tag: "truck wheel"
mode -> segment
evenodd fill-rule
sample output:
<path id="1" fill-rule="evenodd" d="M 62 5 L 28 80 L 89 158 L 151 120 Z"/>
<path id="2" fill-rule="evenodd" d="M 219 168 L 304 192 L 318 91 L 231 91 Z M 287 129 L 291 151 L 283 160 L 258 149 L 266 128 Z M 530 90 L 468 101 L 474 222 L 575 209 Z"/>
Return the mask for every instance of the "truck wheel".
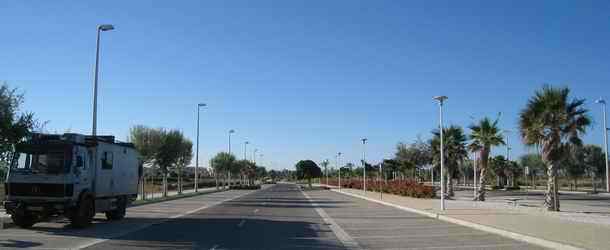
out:
<path id="1" fill-rule="evenodd" d="M 95 215 L 95 209 L 93 199 L 87 197 L 82 200 L 79 204 L 74 214 L 70 219 L 71 225 L 76 228 L 84 228 L 90 225 L 92 221 L 92 219 Z"/>
<path id="2" fill-rule="evenodd" d="M 119 197 L 117 201 L 117 207 L 115 210 L 109 211 L 105 213 L 108 220 L 120 220 L 124 218 L 125 217 L 126 211 L 127 201 L 125 197 Z"/>
<path id="3" fill-rule="evenodd" d="M 20 215 L 18 214 L 14 214 L 10 216 L 14 224 L 21 228 L 31 228 L 36 222 L 36 220 L 34 216 L 25 214 Z"/>

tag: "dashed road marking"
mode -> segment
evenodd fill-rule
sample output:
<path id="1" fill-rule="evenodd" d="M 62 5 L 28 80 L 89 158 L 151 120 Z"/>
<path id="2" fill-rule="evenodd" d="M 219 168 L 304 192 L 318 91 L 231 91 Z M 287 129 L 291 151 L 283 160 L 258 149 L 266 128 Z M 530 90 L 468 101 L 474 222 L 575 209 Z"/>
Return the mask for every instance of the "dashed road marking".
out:
<path id="1" fill-rule="evenodd" d="M 240 228 L 243 227 L 244 223 L 245 225 L 246 220 L 244 219 L 243 218 L 237 226 Z"/>
<path id="2" fill-rule="evenodd" d="M 209 208 L 231 200 L 237 199 L 253 192 L 247 192 L 219 201 L 210 203 L 210 204 L 192 210 L 184 213 L 175 215 L 168 218 L 162 219 L 157 223 L 153 223 L 140 225 L 134 228 L 129 229 L 106 236 L 102 239 L 95 239 L 87 242 L 76 247 L 76 249 L 82 249 L 107 241 L 116 238 L 121 237 L 130 233 L 142 230 L 151 226 L 163 223 L 172 219 L 174 219 L 195 213 L 202 210 Z"/>

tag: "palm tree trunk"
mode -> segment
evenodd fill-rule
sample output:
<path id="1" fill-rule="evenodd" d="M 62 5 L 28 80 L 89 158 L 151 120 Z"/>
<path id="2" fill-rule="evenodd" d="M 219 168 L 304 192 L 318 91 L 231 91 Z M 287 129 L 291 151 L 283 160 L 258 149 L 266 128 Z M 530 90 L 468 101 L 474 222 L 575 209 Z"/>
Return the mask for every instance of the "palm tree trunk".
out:
<path id="1" fill-rule="evenodd" d="M 476 201 L 485 201 L 485 187 L 487 183 L 486 173 L 488 164 L 489 151 L 490 150 L 485 148 L 480 151 L 480 158 L 479 184 L 478 188 L 477 195 L 474 199 Z"/>
<path id="2" fill-rule="evenodd" d="M 453 179 L 451 174 L 448 174 L 447 179 L 448 191 L 447 195 L 448 197 L 452 197 L 454 196 L 454 192 Z"/>
<path id="3" fill-rule="evenodd" d="M 555 165 L 553 164 L 548 164 L 547 173 L 548 178 L 547 181 L 547 186 L 546 195 L 545 199 L 544 204 L 548 211 L 559 211 L 559 200 L 557 200 L 557 193 L 556 172 Z"/>

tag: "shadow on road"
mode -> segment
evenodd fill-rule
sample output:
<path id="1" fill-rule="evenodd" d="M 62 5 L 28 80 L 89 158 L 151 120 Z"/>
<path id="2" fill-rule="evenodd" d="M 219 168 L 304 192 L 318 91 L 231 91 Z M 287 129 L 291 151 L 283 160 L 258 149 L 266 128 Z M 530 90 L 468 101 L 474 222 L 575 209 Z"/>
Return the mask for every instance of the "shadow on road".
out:
<path id="1" fill-rule="evenodd" d="M 173 219 L 163 223 L 159 220 L 139 218 L 130 218 L 121 223 L 132 223 L 153 224 L 146 228 L 117 238 L 99 233 L 101 224 L 97 224 L 94 228 L 82 230 L 72 229 L 68 227 L 62 228 L 56 228 L 36 227 L 35 230 L 51 235 L 58 235 L 76 237 L 87 237 L 101 239 L 113 238 L 113 240 L 94 245 L 91 249 L 178 249 L 314 249 L 344 249 L 342 245 L 335 239 L 331 231 L 324 224 L 302 221 L 274 220 L 238 217 L 234 218 L 206 218 L 213 215 Z M 0 248 L 17 247 L 35 247 L 41 244 L 30 242 L 20 242 L 8 240 L 0 243 Z M 107 223 L 109 227 L 114 223 Z"/>
<path id="2" fill-rule="evenodd" d="M 28 248 L 37 247 L 42 245 L 43 244 L 38 242 L 24 241 L 16 240 L 12 240 L 8 239 L 10 240 L 0 240 L 0 248 Z"/>

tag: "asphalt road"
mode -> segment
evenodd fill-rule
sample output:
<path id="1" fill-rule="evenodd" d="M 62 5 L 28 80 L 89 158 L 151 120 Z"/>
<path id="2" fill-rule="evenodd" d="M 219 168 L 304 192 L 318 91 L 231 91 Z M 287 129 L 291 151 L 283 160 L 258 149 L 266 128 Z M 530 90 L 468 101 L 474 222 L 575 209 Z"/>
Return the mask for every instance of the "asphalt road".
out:
<path id="1" fill-rule="evenodd" d="M 38 225 L 30 231 L 29 238 L 25 237 L 27 230 L 11 229 L 0 231 L 0 248 L 13 247 L 113 249 L 538 249 L 530 245 L 491 234 L 444 222 L 326 190 L 311 190 L 301 191 L 297 185 L 279 184 L 256 192 L 231 191 L 160 203 L 147 209 L 149 213 L 154 213 L 154 208 L 160 211 L 177 210 L 172 219 L 159 219 L 132 212 L 128 219 L 120 222 L 106 222 L 101 220 L 91 229 L 81 232 L 49 223 Z"/>

